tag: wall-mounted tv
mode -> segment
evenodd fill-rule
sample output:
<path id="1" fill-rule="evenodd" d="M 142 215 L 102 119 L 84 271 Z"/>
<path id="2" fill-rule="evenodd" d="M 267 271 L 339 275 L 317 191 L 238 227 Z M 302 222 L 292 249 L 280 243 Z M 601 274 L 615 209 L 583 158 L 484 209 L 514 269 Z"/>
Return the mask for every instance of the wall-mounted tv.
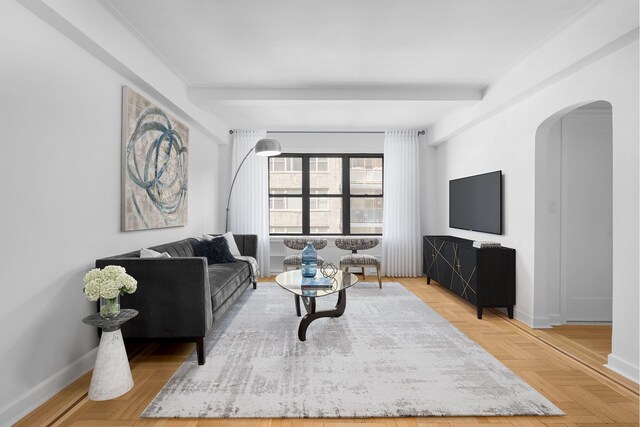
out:
<path id="1" fill-rule="evenodd" d="M 449 181 L 449 227 L 474 231 L 496 234 L 502 234 L 502 171 L 497 171 L 453 180 Z"/>

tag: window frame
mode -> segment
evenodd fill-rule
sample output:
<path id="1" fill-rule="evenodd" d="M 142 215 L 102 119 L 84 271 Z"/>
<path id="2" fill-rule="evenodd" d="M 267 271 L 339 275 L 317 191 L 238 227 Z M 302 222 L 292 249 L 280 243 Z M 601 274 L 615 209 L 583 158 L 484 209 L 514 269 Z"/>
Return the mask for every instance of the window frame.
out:
<path id="1" fill-rule="evenodd" d="M 381 236 L 383 233 L 351 233 L 351 220 L 350 216 L 351 198 L 380 198 L 384 200 L 384 153 L 282 153 L 276 156 L 272 156 L 268 160 L 280 157 L 294 157 L 302 159 L 302 194 L 283 194 L 277 193 L 271 194 L 270 189 L 271 172 L 268 167 L 268 197 L 291 197 L 302 198 L 302 233 L 268 233 L 272 236 L 350 236 L 354 235 L 371 236 Z M 342 194 L 311 194 L 310 187 L 310 158 L 342 158 Z M 382 162 L 382 191 L 378 194 L 351 194 L 350 177 L 350 162 L 351 158 L 380 158 Z M 310 197 L 317 198 L 333 198 L 342 197 L 342 233 L 310 233 Z"/>

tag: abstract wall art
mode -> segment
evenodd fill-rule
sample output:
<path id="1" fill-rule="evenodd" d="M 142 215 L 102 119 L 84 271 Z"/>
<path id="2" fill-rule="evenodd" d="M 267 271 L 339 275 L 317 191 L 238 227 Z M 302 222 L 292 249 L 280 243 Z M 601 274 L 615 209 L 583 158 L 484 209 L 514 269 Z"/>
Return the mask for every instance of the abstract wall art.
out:
<path id="1" fill-rule="evenodd" d="M 125 85 L 123 91 L 122 158 L 122 230 L 127 231 L 162 228 L 187 225 L 188 215 L 188 143 L 189 129 L 183 124 L 154 104 Z"/>

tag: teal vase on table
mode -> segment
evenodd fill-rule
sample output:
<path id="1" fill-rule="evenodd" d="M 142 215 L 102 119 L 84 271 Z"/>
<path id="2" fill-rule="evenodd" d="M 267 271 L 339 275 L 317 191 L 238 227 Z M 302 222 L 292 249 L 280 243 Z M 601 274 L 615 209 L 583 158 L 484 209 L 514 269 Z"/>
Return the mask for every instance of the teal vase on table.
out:
<path id="1" fill-rule="evenodd" d="M 308 241 L 307 244 L 302 253 L 301 267 L 302 277 L 315 277 L 317 272 L 317 252 L 311 241 Z"/>

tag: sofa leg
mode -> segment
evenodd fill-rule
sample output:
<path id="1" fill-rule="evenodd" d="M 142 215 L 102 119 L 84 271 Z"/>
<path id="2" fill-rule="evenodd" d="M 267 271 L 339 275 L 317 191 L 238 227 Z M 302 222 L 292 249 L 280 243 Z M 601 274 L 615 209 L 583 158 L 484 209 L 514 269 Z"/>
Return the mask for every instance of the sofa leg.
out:
<path id="1" fill-rule="evenodd" d="M 204 337 L 200 337 L 196 338 L 196 348 L 197 352 L 198 362 L 199 365 L 203 365 L 205 364 L 204 345 Z"/>
<path id="2" fill-rule="evenodd" d="M 253 284 L 253 289 L 257 289 L 257 282 L 254 281 Z"/>

